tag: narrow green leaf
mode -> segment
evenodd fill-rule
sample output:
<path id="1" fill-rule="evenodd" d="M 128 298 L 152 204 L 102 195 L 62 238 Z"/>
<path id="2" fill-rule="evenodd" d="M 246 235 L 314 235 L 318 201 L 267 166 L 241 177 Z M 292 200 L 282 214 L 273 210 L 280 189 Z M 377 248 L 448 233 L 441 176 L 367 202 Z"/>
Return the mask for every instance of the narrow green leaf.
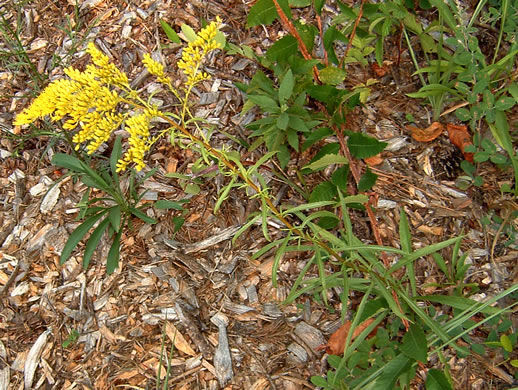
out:
<path id="1" fill-rule="evenodd" d="M 118 266 L 120 254 L 120 240 L 122 232 L 122 229 L 120 232 L 116 234 L 109 251 L 107 258 L 106 271 L 108 275 L 109 275 L 114 272 L 114 271 Z"/>
<path id="2" fill-rule="evenodd" d="M 80 173 L 85 173 L 84 164 L 83 162 L 75 157 L 62 153 L 57 153 L 52 157 L 51 164 L 61 167 Z"/>
<path id="3" fill-rule="evenodd" d="M 104 232 L 108 226 L 109 220 L 108 218 L 105 218 L 94 230 L 90 236 L 86 244 L 83 259 L 83 268 L 86 270 L 90 262 L 92 256 Z"/>
<path id="4" fill-rule="evenodd" d="M 161 26 L 169 40 L 174 43 L 181 43 L 181 41 L 174 29 L 164 20 L 160 18 L 160 22 Z"/>
<path id="5" fill-rule="evenodd" d="M 291 96 L 293 91 L 294 85 L 294 78 L 291 69 L 288 69 L 288 70 L 284 76 L 280 84 L 278 92 L 279 102 L 282 104 L 286 103 L 287 101 Z"/>
<path id="6" fill-rule="evenodd" d="M 122 152 L 122 146 L 121 137 L 117 136 L 114 143 L 112 151 L 110 157 L 110 166 L 111 172 L 114 177 L 118 177 L 116 171 L 117 167 L 117 163 L 121 156 Z"/>
<path id="7" fill-rule="evenodd" d="M 434 295 L 430 295 L 428 296 L 420 296 L 413 298 L 414 300 L 435 302 L 440 304 L 445 305 L 462 310 L 472 309 L 480 305 L 480 303 L 468 298 L 464 297 L 456 296 Z M 495 314 L 498 310 L 497 308 L 489 307 L 490 306 L 483 308 L 482 313 L 489 314 Z"/>
<path id="8" fill-rule="evenodd" d="M 158 200 L 154 203 L 154 207 L 157 209 L 173 209 L 181 211 L 184 210 L 183 206 L 179 202 L 167 200 Z"/>
<path id="9" fill-rule="evenodd" d="M 75 229 L 70 236 L 67 241 L 62 251 L 60 258 L 60 264 L 64 264 L 64 263 L 70 256 L 72 252 L 81 240 L 88 232 L 95 223 L 105 214 L 106 214 L 107 210 L 101 212 L 90 217 L 84 222 Z"/>
<path id="10" fill-rule="evenodd" d="M 155 224 L 157 221 L 149 216 L 139 209 L 132 207 L 131 206 L 130 211 L 131 213 L 138 218 L 147 223 L 151 224 Z"/>
<path id="11" fill-rule="evenodd" d="M 361 133 L 353 133 L 349 135 L 347 143 L 351 153 L 355 158 L 362 159 L 374 156 L 378 154 L 383 151 L 388 144 L 386 142 L 382 142 L 372 137 L 365 135 Z"/>
<path id="12" fill-rule="evenodd" d="M 428 372 L 426 381 L 425 386 L 426 384 L 426 390 L 453 390 L 452 386 L 446 377 L 444 373 L 436 369 L 430 369 Z"/>
<path id="13" fill-rule="evenodd" d="M 427 355 L 428 349 L 426 340 L 426 336 L 422 328 L 418 325 L 414 323 L 410 327 L 409 331 L 403 336 L 402 344 L 399 349 L 406 355 L 411 358 L 417 360 L 421 362 L 426 363 L 427 359 Z"/>
<path id="14" fill-rule="evenodd" d="M 335 154 L 326 154 L 320 159 L 310 164 L 305 166 L 303 169 L 310 169 L 314 171 L 324 168 L 325 168 L 332 164 L 347 164 L 348 162 L 347 158 L 343 156 Z"/>
<path id="15" fill-rule="evenodd" d="M 118 205 L 109 209 L 109 211 L 108 218 L 114 231 L 119 233 L 121 218 L 121 207 L 122 206 Z"/>

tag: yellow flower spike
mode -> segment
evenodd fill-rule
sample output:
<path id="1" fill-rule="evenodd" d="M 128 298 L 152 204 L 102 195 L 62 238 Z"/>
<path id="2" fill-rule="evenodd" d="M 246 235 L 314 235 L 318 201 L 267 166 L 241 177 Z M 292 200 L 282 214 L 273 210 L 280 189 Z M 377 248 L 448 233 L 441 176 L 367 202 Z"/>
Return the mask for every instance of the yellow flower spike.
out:
<path id="1" fill-rule="evenodd" d="M 177 64 L 178 68 L 182 70 L 187 79 L 186 87 L 187 89 L 199 82 L 211 78 L 207 73 L 199 73 L 199 70 L 205 57 L 212 51 L 220 47 L 220 45 L 215 40 L 216 35 L 221 24 L 221 20 L 218 16 L 215 21 L 212 22 L 204 28 L 197 34 L 197 38 L 193 41 L 189 43 L 187 47 L 182 52 L 182 58 Z"/>
<path id="2" fill-rule="evenodd" d="M 160 63 L 156 61 L 152 58 L 150 54 L 146 53 L 143 58 L 143 62 L 149 73 L 157 77 L 158 81 L 165 84 L 170 84 L 170 79 L 165 75 L 164 66 Z"/>

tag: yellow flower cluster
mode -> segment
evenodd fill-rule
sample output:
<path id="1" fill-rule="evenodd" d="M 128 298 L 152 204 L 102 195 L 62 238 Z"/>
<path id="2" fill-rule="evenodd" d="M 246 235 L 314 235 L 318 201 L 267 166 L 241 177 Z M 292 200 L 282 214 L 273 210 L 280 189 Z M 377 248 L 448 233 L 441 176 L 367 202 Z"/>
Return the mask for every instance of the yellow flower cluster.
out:
<path id="1" fill-rule="evenodd" d="M 170 84 L 170 79 L 165 75 L 164 66 L 160 63 L 156 61 L 147 53 L 143 55 L 143 62 L 150 74 L 151 74 L 157 77 L 158 81 L 165 84 Z"/>
<path id="2" fill-rule="evenodd" d="M 186 88 L 194 86 L 198 82 L 209 79 L 210 77 L 207 73 L 199 71 L 205 57 L 212 51 L 220 48 L 220 44 L 215 39 L 216 35 L 221 24 L 221 20 L 218 16 L 215 21 L 212 22 L 203 29 L 197 34 L 197 39 L 189 43 L 187 47 L 183 50 L 181 59 L 177 64 L 179 69 L 182 69 L 187 78 Z"/>
<path id="3" fill-rule="evenodd" d="M 63 129 L 68 130 L 79 129 L 72 139 L 78 149 L 81 143 L 86 143 L 86 149 L 89 154 L 94 153 L 100 145 L 108 140 L 112 132 L 125 123 L 125 128 L 129 134 L 129 148 L 117 165 L 117 171 L 125 170 L 129 164 L 135 164 L 139 172 L 144 166 L 144 155 L 155 141 L 150 134 L 150 128 L 153 117 L 166 116 L 155 107 L 151 107 L 140 98 L 137 91 L 131 88 L 126 74 L 120 71 L 92 42 L 87 45 L 87 53 L 91 56 L 93 64 L 88 65 L 83 72 L 71 67 L 64 70 L 69 79 L 59 79 L 49 84 L 30 106 L 17 115 L 14 124 L 18 125 L 29 124 L 48 115 L 52 121 L 64 120 Z M 200 71 L 203 60 L 212 51 L 221 46 L 215 39 L 221 21 L 220 17 L 200 31 L 196 39 L 182 52 L 182 58 L 177 65 L 187 77 L 186 90 L 190 90 L 197 82 L 208 79 L 209 75 Z M 149 72 L 161 82 L 170 86 L 175 95 L 180 96 L 172 87 L 170 78 L 166 74 L 163 65 L 152 59 L 149 54 L 145 54 L 143 62 Z M 116 112 L 121 103 L 140 108 L 138 114 Z"/>
<path id="4" fill-rule="evenodd" d="M 140 171 L 145 166 L 144 159 L 144 155 L 149 149 L 153 141 L 150 136 L 150 122 L 153 117 L 164 115 L 155 107 L 145 109 L 142 113 L 130 117 L 126 122 L 126 129 L 130 135 L 129 142 L 130 147 L 122 159 L 117 162 L 117 172 L 125 170 L 130 163 L 135 163 L 137 171 Z"/>
<path id="5" fill-rule="evenodd" d="M 116 91 L 112 90 L 107 86 L 111 83 L 121 85 L 129 85 L 126 75 L 116 69 L 114 65 L 107 62 L 108 58 L 101 53 L 93 46 L 89 45 L 87 52 L 91 54 L 97 63 L 102 64 L 104 68 L 89 66 L 83 73 L 70 67 L 64 71 L 70 80 L 60 79 L 49 84 L 30 106 L 16 117 L 14 124 L 19 125 L 32 123 L 37 119 L 49 115 L 55 121 L 66 118 L 63 128 L 67 130 L 73 130 L 79 126 L 81 130 L 72 137 L 78 148 L 80 143 L 87 142 L 87 150 L 89 154 L 93 153 L 102 143 L 108 140 L 112 131 L 119 127 L 123 119 L 122 115 L 116 113 L 116 106 L 122 100 Z"/>

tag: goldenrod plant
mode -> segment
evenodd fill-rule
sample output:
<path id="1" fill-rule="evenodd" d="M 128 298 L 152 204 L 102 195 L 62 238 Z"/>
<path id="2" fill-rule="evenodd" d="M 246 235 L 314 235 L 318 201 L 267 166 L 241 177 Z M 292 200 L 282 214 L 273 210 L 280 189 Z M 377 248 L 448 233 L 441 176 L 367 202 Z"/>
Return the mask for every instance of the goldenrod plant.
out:
<path id="1" fill-rule="evenodd" d="M 82 71 L 69 66 L 63 71 L 67 77 L 51 82 L 32 103 L 15 118 L 14 125 L 26 125 L 47 117 L 53 122 L 61 122 L 65 137 L 73 142 L 78 157 L 83 150 L 88 155 L 93 155 L 101 145 L 108 141 L 114 131 L 123 127 L 129 135 L 124 154 L 120 138 L 115 142 L 108 166 L 99 163 L 94 168 L 79 158 L 65 154 L 55 154 L 53 164 L 69 169 L 70 173 L 80 177 L 89 189 L 80 204 L 81 208 L 80 219 L 87 218 L 70 236 L 61 254 L 61 263 L 68 259 L 77 245 L 90 230 L 94 228 L 86 244 L 82 265 L 87 266 L 105 231 L 113 239 L 107 262 L 107 273 L 113 272 L 118 267 L 120 239 L 123 229 L 131 224 L 131 215 L 149 223 L 155 223 L 154 219 L 147 216 L 138 205 L 142 197 L 135 189 L 135 185 L 151 175 L 153 171 L 137 178 L 134 171 L 142 171 L 145 166 L 145 155 L 161 136 L 169 134 L 173 140 L 178 135 L 198 141 L 186 128 L 192 124 L 198 129 L 198 123 L 189 110 L 191 90 L 199 83 L 210 79 L 210 75 L 202 70 L 204 61 L 210 53 L 224 46 L 224 37 L 219 31 L 222 21 L 218 18 L 197 33 L 190 36 L 190 41 L 183 51 L 177 67 L 183 72 L 184 82 L 179 90 L 175 88 L 163 65 L 155 60 L 148 54 L 144 55 L 143 64 L 153 76 L 178 98 L 181 103 L 179 114 L 162 112 L 159 107 L 144 99 L 130 85 L 127 75 L 119 70 L 93 43 L 89 43 L 86 50 L 93 62 Z M 181 203 L 161 200 L 155 203 L 156 208 L 183 210 Z M 129 190 L 123 191 L 118 175 L 131 169 Z M 153 131 L 153 123 L 158 117 L 170 125 L 165 130 Z M 91 188 L 103 191 L 108 197 L 90 199 Z M 182 219 L 173 222 L 178 229 Z M 110 206 L 105 205 L 106 198 L 110 200 Z M 75 132 L 71 138 L 68 132 Z"/>
<path id="2" fill-rule="evenodd" d="M 68 78 L 54 81 L 44 89 L 31 105 L 15 118 L 15 125 L 29 124 L 48 115 L 53 121 L 65 120 L 63 130 L 79 130 L 73 137 L 73 141 L 76 145 L 76 151 L 85 142 L 87 154 L 92 154 L 105 142 L 109 139 L 112 133 L 122 125 L 129 134 L 129 147 L 123 157 L 117 162 L 117 171 L 124 171 L 130 164 L 134 164 L 138 172 L 145 167 L 144 158 L 146 153 L 161 135 L 174 130 L 177 123 L 153 137 L 150 131 L 153 119 L 159 117 L 168 117 L 158 107 L 142 99 L 136 90 L 131 88 L 127 75 L 119 70 L 93 43 L 88 43 L 87 53 L 91 56 L 93 64 L 88 65 L 83 72 L 70 67 L 64 71 Z M 149 54 L 144 55 L 143 63 L 151 74 L 155 76 L 159 82 L 167 86 L 182 103 L 180 119 L 181 125 L 185 125 L 190 92 L 195 85 L 211 77 L 201 70 L 203 62 L 209 53 L 221 47 L 220 43 L 215 40 L 221 22 L 219 18 L 200 31 L 195 40 L 189 43 L 183 51 L 181 60 L 177 63 L 186 78 L 182 94 L 174 88 L 171 78 L 167 75 L 162 64 L 152 59 Z M 139 111 L 135 112 L 128 108 L 120 109 L 125 105 Z"/>

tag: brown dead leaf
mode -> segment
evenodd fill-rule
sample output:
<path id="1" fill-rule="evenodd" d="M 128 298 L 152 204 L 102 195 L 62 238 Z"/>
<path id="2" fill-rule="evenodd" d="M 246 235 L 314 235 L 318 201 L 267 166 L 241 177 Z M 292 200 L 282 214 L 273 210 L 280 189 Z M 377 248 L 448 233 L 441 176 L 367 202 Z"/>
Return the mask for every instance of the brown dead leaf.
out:
<path id="1" fill-rule="evenodd" d="M 377 154 L 377 155 L 370 157 L 364 159 L 365 163 L 370 167 L 380 165 L 383 161 L 383 160 L 380 155 L 381 154 Z"/>
<path id="2" fill-rule="evenodd" d="M 473 153 L 467 153 L 464 151 L 467 146 L 472 145 L 471 137 L 465 125 L 461 125 L 447 124 L 446 128 L 447 128 L 449 138 L 451 142 L 461 150 L 463 154 L 465 159 L 470 162 L 473 162 Z"/>
<path id="3" fill-rule="evenodd" d="M 380 67 L 377 63 L 373 63 L 371 66 L 373 71 L 376 76 L 380 78 L 386 75 L 387 73 L 387 67 L 383 64 L 384 65 Z"/>
<path id="4" fill-rule="evenodd" d="M 417 141 L 422 142 L 429 142 L 437 138 L 444 130 L 444 125 L 438 122 L 433 122 L 430 126 L 425 129 L 418 128 L 413 126 L 405 126 L 411 132 L 411 136 Z"/>
<path id="5" fill-rule="evenodd" d="M 425 225 L 421 225 L 416 229 L 420 232 L 437 236 L 441 236 L 443 232 L 443 228 L 439 226 L 431 227 Z"/>
<path id="6" fill-rule="evenodd" d="M 350 330 L 351 321 L 347 321 L 337 330 L 332 334 L 327 344 L 322 345 L 317 348 L 317 350 L 325 349 L 326 353 L 334 355 L 340 355 L 344 353 L 346 339 Z M 363 332 L 374 320 L 372 317 L 366 320 L 355 329 L 353 334 L 351 338 L 351 342 Z M 375 333 L 376 329 L 374 329 L 370 335 L 373 335 Z"/>
<path id="7" fill-rule="evenodd" d="M 196 352 L 192 348 L 183 336 L 174 325 L 168 322 L 166 325 L 166 333 L 170 340 L 174 342 L 175 348 L 184 353 L 190 356 L 196 356 Z"/>

